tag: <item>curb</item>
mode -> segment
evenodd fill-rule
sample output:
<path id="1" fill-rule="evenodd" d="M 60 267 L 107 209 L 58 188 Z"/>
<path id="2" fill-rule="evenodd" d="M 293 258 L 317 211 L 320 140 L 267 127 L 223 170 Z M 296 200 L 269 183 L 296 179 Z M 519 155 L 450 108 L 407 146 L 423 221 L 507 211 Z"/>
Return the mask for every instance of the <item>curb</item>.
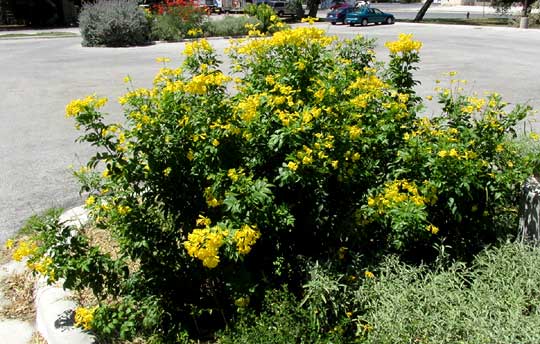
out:
<path id="1" fill-rule="evenodd" d="M 57 285 L 53 286 L 47 284 L 45 278 L 41 278 L 36 282 L 35 289 L 36 323 L 36 327 L 41 336 L 45 339 L 48 344 L 92 344 L 96 343 L 96 338 L 92 335 L 74 326 L 73 316 L 76 306 L 75 302 L 70 300 L 72 293 Z M 79 228 L 87 222 L 88 218 L 86 210 L 82 207 L 77 207 L 64 212 L 60 217 L 60 221 L 66 225 Z"/>

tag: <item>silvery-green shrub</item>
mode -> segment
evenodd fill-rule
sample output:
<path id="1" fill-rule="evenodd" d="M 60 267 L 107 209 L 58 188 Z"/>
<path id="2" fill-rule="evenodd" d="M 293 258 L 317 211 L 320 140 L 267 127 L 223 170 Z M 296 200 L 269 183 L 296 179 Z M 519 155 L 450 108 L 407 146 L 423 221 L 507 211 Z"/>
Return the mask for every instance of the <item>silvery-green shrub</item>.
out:
<path id="1" fill-rule="evenodd" d="M 143 9 L 139 7 L 135 0 L 99 0 L 93 3 L 85 3 L 81 11 L 79 18 L 79 23 L 81 32 L 83 39 L 82 46 L 105 46 L 116 47 L 141 45 L 147 43 L 149 40 L 150 27 L 146 16 Z"/>

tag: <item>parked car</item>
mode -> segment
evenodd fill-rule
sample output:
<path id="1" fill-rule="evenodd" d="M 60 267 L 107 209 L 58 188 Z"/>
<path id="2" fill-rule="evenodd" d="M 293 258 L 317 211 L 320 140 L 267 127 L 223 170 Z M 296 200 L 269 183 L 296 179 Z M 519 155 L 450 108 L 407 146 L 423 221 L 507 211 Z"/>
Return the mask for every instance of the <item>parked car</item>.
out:
<path id="1" fill-rule="evenodd" d="M 349 7 L 350 5 L 346 2 L 344 2 L 340 0 L 340 1 L 335 2 L 330 5 L 329 9 L 332 10 L 342 7 Z"/>
<path id="2" fill-rule="evenodd" d="M 358 24 L 365 26 L 370 23 L 381 24 L 392 24 L 395 22 L 395 18 L 393 14 L 383 12 L 376 8 L 365 6 L 363 6 L 358 9 L 347 14 L 345 22 L 351 26 Z"/>
<path id="3" fill-rule="evenodd" d="M 345 24 L 345 21 L 347 14 L 355 10 L 355 8 L 351 6 L 342 6 L 344 7 L 339 7 L 334 9 L 329 12 L 328 12 L 326 20 L 327 21 L 331 22 L 332 25 L 334 25 L 338 22 Z"/>

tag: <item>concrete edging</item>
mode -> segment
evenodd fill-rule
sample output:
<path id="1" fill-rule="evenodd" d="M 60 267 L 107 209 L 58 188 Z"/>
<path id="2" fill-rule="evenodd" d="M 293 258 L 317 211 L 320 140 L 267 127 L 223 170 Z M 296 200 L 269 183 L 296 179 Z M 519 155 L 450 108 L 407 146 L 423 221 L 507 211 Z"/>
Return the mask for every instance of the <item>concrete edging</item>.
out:
<path id="1" fill-rule="evenodd" d="M 41 278 L 36 282 L 35 291 L 36 323 L 36 329 L 48 344 L 92 344 L 96 343 L 96 338 L 92 335 L 73 325 L 73 313 L 77 305 L 74 301 L 70 300 L 72 293 L 68 290 L 61 287 L 61 282 L 56 285 L 47 285 L 45 278 Z M 77 207 L 64 212 L 60 217 L 60 221 L 66 225 L 71 226 L 80 227 L 86 223 L 88 219 L 86 210 L 82 207 Z"/>

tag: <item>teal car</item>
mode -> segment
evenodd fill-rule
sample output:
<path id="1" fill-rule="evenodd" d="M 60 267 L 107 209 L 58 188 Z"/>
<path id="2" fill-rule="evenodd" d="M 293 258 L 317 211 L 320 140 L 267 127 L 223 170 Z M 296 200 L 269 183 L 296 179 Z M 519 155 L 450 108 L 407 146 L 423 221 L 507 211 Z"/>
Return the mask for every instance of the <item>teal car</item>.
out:
<path id="1" fill-rule="evenodd" d="M 355 26 L 357 24 L 364 26 L 368 25 L 369 23 L 382 24 L 394 24 L 395 20 L 394 16 L 391 14 L 383 12 L 379 9 L 365 6 L 361 6 L 358 10 L 348 13 L 346 17 L 345 22 L 351 26 Z"/>

